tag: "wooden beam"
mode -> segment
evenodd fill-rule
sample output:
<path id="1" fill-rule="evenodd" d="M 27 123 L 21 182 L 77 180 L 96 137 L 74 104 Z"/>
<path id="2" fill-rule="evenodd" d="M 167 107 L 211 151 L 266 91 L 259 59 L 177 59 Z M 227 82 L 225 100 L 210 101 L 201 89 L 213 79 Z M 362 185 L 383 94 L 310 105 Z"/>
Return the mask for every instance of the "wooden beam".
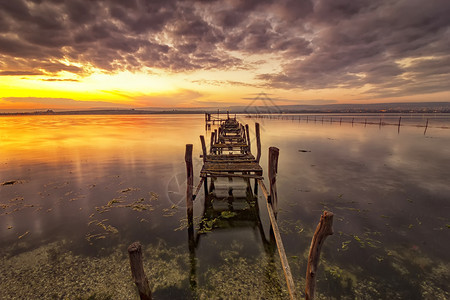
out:
<path id="1" fill-rule="evenodd" d="M 321 217 L 316 229 L 313 237 L 311 243 L 309 254 L 307 267 L 306 278 L 305 299 L 310 300 L 314 299 L 315 281 L 317 273 L 317 269 L 319 261 L 321 248 L 327 236 L 332 235 L 333 233 L 332 225 L 333 223 L 333 213 L 324 211 Z"/>
<path id="2" fill-rule="evenodd" d="M 199 183 L 196 188 L 194 193 L 192 197 L 192 200 L 195 200 L 196 197 L 205 179 L 205 178 L 202 177 Z"/>
<path id="3" fill-rule="evenodd" d="M 207 177 L 214 177 L 212 178 L 219 177 L 226 177 L 241 178 L 258 179 L 262 179 L 264 178 L 260 175 L 256 174 L 233 174 L 229 173 L 211 172 L 203 172 L 205 173 L 201 173 L 200 175 L 206 178 Z"/>
<path id="4" fill-rule="evenodd" d="M 276 217 L 271 204 L 267 201 L 266 201 L 269 217 L 275 238 L 276 243 L 282 266 L 286 281 L 290 298 L 291 299 L 297 299 L 294 281 L 292 275 L 281 237 L 277 223 Z M 268 195 L 267 190 L 262 180 L 258 180 L 259 183 L 264 194 L 267 199 Z"/>
<path id="5" fill-rule="evenodd" d="M 142 248 L 140 242 L 133 242 L 128 248 L 129 257 L 130 261 L 130 265 L 133 279 L 138 289 L 141 300 L 151 300 L 152 298 L 151 291 L 148 280 L 143 267 L 142 252 Z"/>

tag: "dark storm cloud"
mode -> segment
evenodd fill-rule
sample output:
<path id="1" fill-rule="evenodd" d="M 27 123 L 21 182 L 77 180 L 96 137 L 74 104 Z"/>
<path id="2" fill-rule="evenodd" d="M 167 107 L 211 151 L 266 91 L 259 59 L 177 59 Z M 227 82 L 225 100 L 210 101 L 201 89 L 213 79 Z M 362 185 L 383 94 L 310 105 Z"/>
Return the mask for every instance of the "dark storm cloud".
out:
<path id="1" fill-rule="evenodd" d="M 412 94 L 445 91 L 449 90 L 450 75 L 447 68 L 442 68 L 437 61 L 446 66 L 446 56 L 450 49 L 450 1 L 436 0 L 426 2 L 413 0 L 403 1 L 375 1 L 327 0 L 317 2 L 314 14 L 309 16 L 310 24 L 316 24 L 320 30 L 311 41 L 314 51 L 308 55 L 283 66 L 282 72 L 275 74 L 260 74 L 259 78 L 274 87 L 289 88 L 318 89 L 332 87 L 356 88 L 371 84 L 376 87 L 368 92 L 378 96 L 402 96 Z M 417 62 L 409 63 L 404 60 L 425 57 Z"/>
<path id="2" fill-rule="evenodd" d="M 166 0 L 102 0 L 94 1 L 72 0 L 0 0 L 0 65 L 2 74 L 42 74 L 55 75 L 62 70 L 83 76 L 89 74 L 93 67 L 107 72 L 130 71 L 147 71 L 151 68 L 159 68 L 172 72 L 211 69 L 257 69 L 260 64 L 249 65 L 245 57 L 258 54 L 280 65 L 280 72 L 257 74 L 258 86 L 308 89 L 373 87 L 367 93 L 377 96 L 388 95 L 404 95 L 421 92 L 449 91 L 448 54 L 450 50 L 450 2 L 446 0 L 277 0 L 230 0 L 222 1 Z"/>

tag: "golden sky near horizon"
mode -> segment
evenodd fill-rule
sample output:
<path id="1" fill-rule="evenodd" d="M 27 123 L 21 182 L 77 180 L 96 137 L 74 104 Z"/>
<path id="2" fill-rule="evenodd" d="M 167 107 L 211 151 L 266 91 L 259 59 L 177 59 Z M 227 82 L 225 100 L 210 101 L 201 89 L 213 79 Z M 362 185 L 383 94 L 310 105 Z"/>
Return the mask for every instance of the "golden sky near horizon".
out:
<path id="1" fill-rule="evenodd" d="M 246 105 L 263 91 L 278 105 L 312 104 L 450 101 L 450 2 L 445 0 L 420 1 L 416 0 L 383 0 L 363 1 L 341 0 L 294 0 L 161 1 L 137 0 L 130 1 L 108 0 L 91 1 L 72 0 L 17 0 L 0 2 L 0 110 L 113 108 L 192 107 Z"/>

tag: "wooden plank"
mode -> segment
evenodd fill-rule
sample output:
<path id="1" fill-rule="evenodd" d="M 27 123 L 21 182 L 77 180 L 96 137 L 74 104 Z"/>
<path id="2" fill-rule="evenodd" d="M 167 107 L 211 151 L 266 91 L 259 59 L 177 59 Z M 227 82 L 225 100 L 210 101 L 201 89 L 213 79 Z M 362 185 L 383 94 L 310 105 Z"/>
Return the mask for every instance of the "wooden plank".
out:
<path id="1" fill-rule="evenodd" d="M 269 217 L 275 238 L 276 243 L 278 251 L 282 265 L 290 297 L 290 299 L 297 299 L 296 295 L 295 284 L 293 279 L 292 274 L 288 261 L 285 251 L 277 223 L 276 217 L 271 204 L 267 201 L 266 201 Z M 266 200 L 268 197 L 267 190 L 262 180 L 258 180 L 262 190 L 266 197 Z"/>
<path id="2" fill-rule="evenodd" d="M 212 178 L 219 177 L 227 177 L 253 179 L 261 180 L 264 178 L 260 175 L 256 174 L 236 174 L 226 173 L 216 172 L 212 172 L 204 173 L 206 172 L 201 172 L 200 176 L 205 177 L 214 177 Z"/>
<path id="3" fill-rule="evenodd" d="M 192 196 L 192 200 L 195 200 L 196 196 L 197 196 L 202 185 L 205 179 L 202 177 L 198 185 L 197 186 L 195 191 L 193 195 Z"/>
<path id="4" fill-rule="evenodd" d="M 267 202 L 271 202 L 269 201 L 270 199 L 270 195 L 268 191 L 267 190 L 266 186 L 265 186 L 263 181 L 262 180 L 258 180 L 258 182 L 265 197 L 267 201 Z"/>
<path id="5" fill-rule="evenodd" d="M 243 143 L 237 143 L 233 144 L 227 143 L 216 143 L 218 144 L 214 144 L 214 148 L 223 148 L 240 147 L 247 147 L 247 144 Z"/>
<path id="6" fill-rule="evenodd" d="M 232 172 L 262 172 L 262 168 L 259 164 L 255 163 L 246 163 L 248 162 L 240 163 L 233 163 L 211 162 L 206 162 L 203 166 L 202 171 L 211 171 Z"/>

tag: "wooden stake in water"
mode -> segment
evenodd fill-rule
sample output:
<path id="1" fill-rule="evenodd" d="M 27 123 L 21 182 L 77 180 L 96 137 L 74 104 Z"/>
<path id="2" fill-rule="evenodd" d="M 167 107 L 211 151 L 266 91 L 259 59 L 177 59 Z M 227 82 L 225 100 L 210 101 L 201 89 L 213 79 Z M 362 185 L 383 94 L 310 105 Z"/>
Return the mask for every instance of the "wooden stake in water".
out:
<path id="1" fill-rule="evenodd" d="M 256 138 L 257 148 L 257 152 L 256 161 L 259 163 L 261 155 L 261 148 L 260 131 L 260 125 L 259 123 L 255 123 L 255 130 Z"/>
<path id="2" fill-rule="evenodd" d="M 310 300 L 314 299 L 315 283 L 317 273 L 317 269 L 319 261 L 321 248 L 327 236 L 332 235 L 333 233 L 332 225 L 333 223 L 333 213 L 324 211 L 317 226 L 316 230 L 312 239 L 309 254 L 307 268 L 306 276 L 306 280 L 305 299 Z"/>
<path id="3" fill-rule="evenodd" d="M 150 286 L 146 275 L 143 267 L 142 252 L 142 248 L 140 242 L 134 242 L 128 247 L 128 251 L 130 260 L 130 265 L 133 279 L 138 289 L 141 300 L 150 300 L 152 299 Z"/>
<path id="4" fill-rule="evenodd" d="M 424 132 L 424 134 L 425 136 L 428 126 L 429 119 L 427 118 L 426 124 Z"/>
<path id="5" fill-rule="evenodd" d="M 207 153 L 206 148 L 205 140 L 203 135 L 200 135 L 200 137 L 202 148 L 203 158 L 203 162 L 207 161 L 206 160 Z"/>
<path id="6" fill-rule="evenodd" d="M 275 216 L 277 215 L 277 205 L 278 201 L 277 196 L 276 177 L 278 170 L 278 165 L 279 149 L 275 147 L 270 147 L 269 150 L 268 172 L 268 173 L 270 188 L 270 195 L 271 203 Z"/>
<path id="7" fill-rule="evenodd" d="M 188 222 L 191 216 L 192 218 L 193 210 L 193 164 L 192 159 L 193 145 L 191 144 L 186 144 L 185 158 L 187 177 L 186 203 L 187 208 L 188 220 Z"/>
<path id="8" fill-rule="evenodd" d="M 245 125 L 246 137 L 247 137 L 248 153 L 251 153 L 251 144 L 249 132 L 249 128 L 248 124 Z"/>
<path id="9" fill-rule="evenodd" d="M 211 132 L 210 145 L 210 153 L 214 152 L 213 151 L 214 142 L 215 138 L 215 132 Z"/>

